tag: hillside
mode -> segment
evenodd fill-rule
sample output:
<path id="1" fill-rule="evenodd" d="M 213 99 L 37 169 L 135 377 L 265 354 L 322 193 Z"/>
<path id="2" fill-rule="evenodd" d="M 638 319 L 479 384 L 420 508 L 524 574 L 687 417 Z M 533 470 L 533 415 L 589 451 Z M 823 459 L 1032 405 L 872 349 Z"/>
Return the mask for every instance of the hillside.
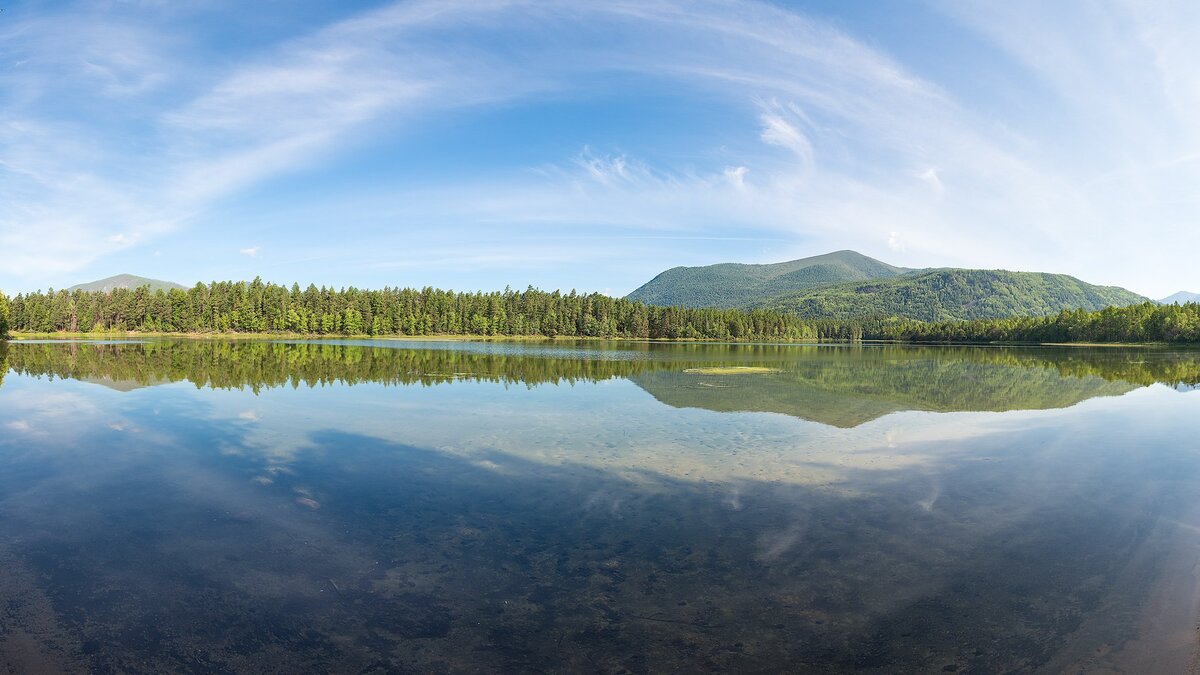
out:
<path id="1" fill-rule="evenodd" d="M 1166 298 L 1159 300 L 1159 304 L 1183 304 L 1200 302 L 1200 294 L 1182 291 L 1174 294 Z"/>
<path id="2" fill-rule="evenodd" d="M 813 257 L 772 264 L 748 264 L 728 263 L 699 267 L 678 267 L 665 271 L 628 295 L 628 299 L 660 306 L 676 306 L 726 308 L 744 308 L 754 306 L 767 297 L 837 284 L 895 277 L 908 271 L 848 250 Z"/>
<path id="3" fill-rule="evenodd" d="M 995 270 L 935 269 L 892 278 L 845 284 L 782 294 L 761 299 L 754 306 L 783 311 L 807 318 L 826 318 L 845 319 L 896 316 L 924 321 L 947 321 L 1047 315 L 1066 309 L 1098 310 L 1108 306 L 1123 306 L 1147 302 L 1146 298 L 1121 288 L 1096 286 L 1066 275 Z"/>
<path id="4" fill-rule="evenodd" d="M 117 288 L 132 289 L 148 285 L 152 291 L 159 290 L 181 289 L 186 290 L 182 285 L 172 282 L 146 278 L 128 274 L 122 274 L 87 283 L 71 286 L 68 291 L 80 290 L 109 292 Z"/>

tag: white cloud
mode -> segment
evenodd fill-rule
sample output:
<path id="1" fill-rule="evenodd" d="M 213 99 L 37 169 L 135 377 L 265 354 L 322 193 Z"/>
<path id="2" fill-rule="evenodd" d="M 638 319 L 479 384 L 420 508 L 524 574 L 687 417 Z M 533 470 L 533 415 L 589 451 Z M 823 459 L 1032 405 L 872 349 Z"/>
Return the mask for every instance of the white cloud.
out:
<path id="1" fill-rule="evenodd" d="M 724 171 L 724 175 L 733 186 L 739 190 L 745 189 L 745 177 L 749 170 L 746 166 L 738 166 L 736 167 L 726 167 Z"/>
<path id="2" fill-rule="evenodd" d="M 239 249 L 239 253 L 246 256 L 251 257 L 257 257 L 261 250 L 261 247 L 256 245 L 251 247 Z"/>
<path id="3" fill-rule="evenodd" d="M 811 165 L 813 161 L 813 146 L 805 135 L 794 125 L 780 115 L 765 113 L 761 116 L 763 128 L 760 136 L 763 141 L 768 144 L 782 147 L 792 152 L 806 166 Z"/>
<path id="4" fill-rule="evenodd" d="M 916 174 L 916 177 L 926 183 L 936 192 L 940 194 L 945 191 L 945 187 L 938 174 L 936 167 L 930 167 L 924 171 Z"/>
<path id="5" fill-rule="evenodd" d="M 909 266 L 964 264 L 1064 271 L 1165 296 L 1199 244 L 1200 124 L 1200 45 L 1200 10 L 1184 5 L 1169 9 L 1118 3 L 947 3 L 940 8 L 1008 56 L 972 69 L 972 82 L 934 81 L 873 46 L 878 41 L 767 3 L 646 1 L 534 3 L 428 1 L 392 3 L 253 53 L 231 67 L 210 59 L 190 59 L 168 27 L 92 14 L 85 19 L 56 14 L 0 26 L 0 62 L 24 64 L 0 72 L 0 248 L 10 257 L 3 272 L 28 284 L 50 282 L 103 256 L 141 245 L 194 220 L 221 200 L 260 183 L 368 148 L 375 137 L 441 112 L 570 96 L 604 78 L 619 87 L 644 76 L 681 95 L 698 94 L 745 112 L 728 123 L 747 140 L 718 156 L 700 137 L 694 166 L 667 166 L 643 148 L 543 160 L 570 167 L 419 191 L 389 190 L 387 210 L 465 232 L 481 223 L 576 224 L 613 235 L 605 245 L 575 255 L 611 254 L 628 233 L 707 237 L 737 229 L 754 237 L 778 235 L 804 242 L 803 254 L 850 246 L 870 253 L 904 252 Z M 499 270 L 530 242 L 513 239 L 488 252 Z M 72 118 L 48 113 L 86 99 L 90 114 Z M 980 98 L 977 80 L 995 90 Z M 1012 77 L 1013 63 L 1029 78 Z"/>

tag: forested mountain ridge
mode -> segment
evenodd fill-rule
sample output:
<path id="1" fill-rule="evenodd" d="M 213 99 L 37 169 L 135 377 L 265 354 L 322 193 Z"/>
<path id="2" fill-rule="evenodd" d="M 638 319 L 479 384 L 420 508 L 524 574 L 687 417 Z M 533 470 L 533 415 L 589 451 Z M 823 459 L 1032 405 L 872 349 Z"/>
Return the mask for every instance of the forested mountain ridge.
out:
<path id="1" fill-rule="evenodd" d="M 1018 316 L 1036 317 L 1054 314 L 1062 310 L 1098 310 L 1111 306 L 1126 306 L 1144 303 L 1149 299 L 1122 288 L 1091 285 L 1068 275 L 997 270 L 933 269 L 891 278 L 825 287 L 764 298 L 752 306 L 785 312 L 804 318 L 859 320 L 872 317 L 897 317 L 930 322 L 1003 318 Z"/>
<path id="2" fill-rule="evenodd" d="M 812 257 L 773 264 L 753 264 L 725 263 L 700 267 L 678 267 L 665 271 L 628 295 L 628 299 L 663 306 L 712 307 L 717 308 L 745 308 L 753 306 L 765 298 L 784 293 L 848 282 L 894 277 L 909 271 L 848 250 L 844 250 Z"/>
<path id="3" fill-rule="evenodd" d="M 147 285 L 151 291 L 176 289 L 185 290 L 185 286 L 172 282 L 147 278 L 129 274 L 120 274 L 108 278 L 72 286 L 66 289 L 69 293 L 76 290 L 109 292 L 118 289 L 132 290 Z"/>
<path id="4" fill-rule="evenodd" d="M 692 307 L 749 308 L 771 309 L 814 320 L 863 321 L 894 317 L 927 321 L 990 319 L 1017 316 L 1044 316 L 1066 309 L 1096 310 L 1109 306 L 1126 306 L 1144 302 L 1148 299 L 1122 288 L 1097 286 L 1060 274 L 948 268 L 915 270 L 897 267 L 851 251 L 839 251 L 830 254 L 770 265 L 717 264 L 705 267 L 680 267 L 665 271 L 626 297 L 653 304 Z"/>

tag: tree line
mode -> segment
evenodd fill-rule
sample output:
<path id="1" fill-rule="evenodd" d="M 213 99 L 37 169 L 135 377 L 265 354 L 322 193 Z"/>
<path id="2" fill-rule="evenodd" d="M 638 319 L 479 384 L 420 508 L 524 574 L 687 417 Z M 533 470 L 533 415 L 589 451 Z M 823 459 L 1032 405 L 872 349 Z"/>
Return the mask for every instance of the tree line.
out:
<path id="1" fill-rule="evenodd" d="M 459 292 L 434 289 L 386 288 L 379 290 L 341 289 L 293 284 L 290 288 L 257 280 L 250 282 L 214 282 L 184 290 L 116 289 L 112 291 L 54 291 L 19 294 L 10 299 L 0 293 L 0 337 L 10 332 L 59 333 L 159 332 L 164 333 L 285 333 L 322 336 L 419 336 L 436 335 L 576 337 L 753 341 L 877 340 L 938 343 L 1019 342 L 1137 342 L 1200 343 L 1200 304 L 1143 304 L 1097 310 L 1064 310 L 1055 315 L 962 321 L 926 322 L 882 315 L 850 319 L 808 319 L 769 309 L 745 310 L 654 306 L 604 295 L 537 291 Z"/>
<path id="2" fill-rule="evenodd" d="M 286 333 L 312 335 L 420 336 L 435 335 L 517 336 L 735 340 L 820 340 L 816 324 L 774 311 L 658 307 L 596 293 L 586 294 L 537 291 L 459 292 L 434 289 L 386 288 L 379 290 L 341 289 L 293 284 L 290 288 L 257 280 L 250 282 L 215 282 L 190 288 L 152 291 L 147 287 L 101 291 L 65 290 L 19 294 L 9 300 L 9 329 L 16 332 L 53 333 L 159 332 L 164 333 Z"/>
<path id="3" fill-rule="evenodd" d="M 1148 302 L 1124 307 L 1109 307 L 1098 311 L 1064 310 L 1055 315 L 1040 317 L 1018 317 L 1002 319 L 929 323 L 898 320 L 878 322 L 868 333 L 867 337 L 908 342 L 1020 342 L 1043 343 L 1068 342 L 1120 343 L 1125 342 L 1200 343 L 1200 303 L 1162 305 Z"/>
<path id="4" fill-rule="evenodd" d="M 0 339 L 1 339 L 7 336 L 9 331 L 9 310 L 8 301 L 5 295 L 0 291 Z"/>

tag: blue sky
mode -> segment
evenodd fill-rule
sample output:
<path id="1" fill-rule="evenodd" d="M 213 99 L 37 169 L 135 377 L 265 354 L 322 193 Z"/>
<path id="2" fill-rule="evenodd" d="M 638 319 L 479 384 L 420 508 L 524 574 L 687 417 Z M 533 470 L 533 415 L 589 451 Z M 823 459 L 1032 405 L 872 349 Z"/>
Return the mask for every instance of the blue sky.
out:
<path id="1" fill-rule="evenodd" d="M 125 272 L 179 281 L 247 279 L 365 287 L 429 285 L 453 289 L 560 288 L 625 294 L 667 267 L 728 262 L 773 262 L 849 248 L 907 267 L 954 266 L 1061 272 L 1159 297 L 1200 286 L 1195 259 L 1200 241 L 1200 3 L 1071 2 L 595 2 L 441 1 L 304 3 L 151 1 L 44 2 L 9 0 L 0 14 L 0 288 L 9 293 L 65 285 Z"/>

